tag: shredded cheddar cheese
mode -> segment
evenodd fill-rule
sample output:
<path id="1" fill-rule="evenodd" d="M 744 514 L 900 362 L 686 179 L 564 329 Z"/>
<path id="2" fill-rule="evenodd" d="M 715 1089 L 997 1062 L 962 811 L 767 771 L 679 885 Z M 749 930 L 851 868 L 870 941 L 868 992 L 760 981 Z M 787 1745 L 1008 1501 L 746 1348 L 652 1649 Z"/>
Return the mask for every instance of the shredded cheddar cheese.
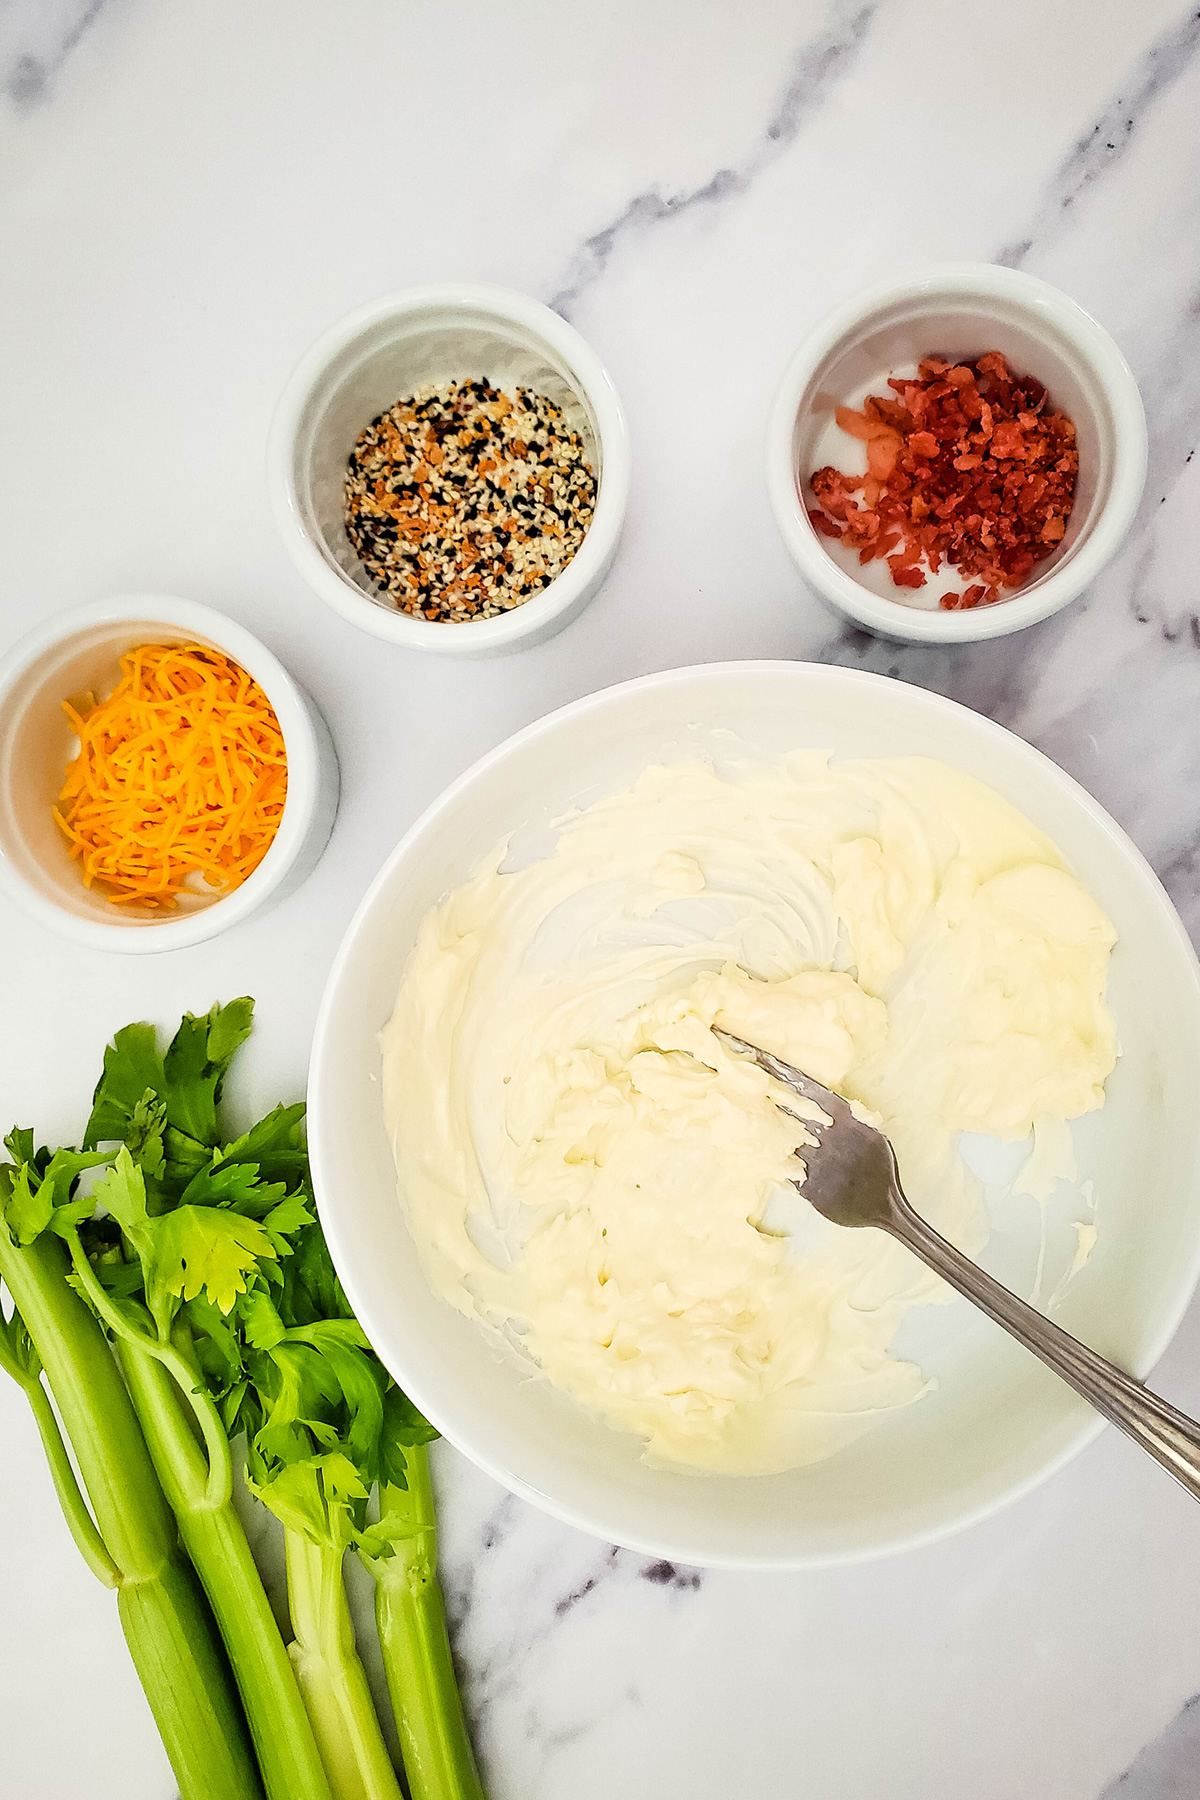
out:
<path id="1" fill-rule="evenodd" d="M 80 862 L 85 886 L 99 888 L 112 902 L 165 911 L 176 907 L 181 892 L 216 897 L 237 888 L 262 861 L 279 827 L 287 794 L 286 754 L 279 722 L 262 688 L 224 653 L 196 645 L 145 645 L 121 658 L 121 678 L 110 697 L 78 707 L 64 702 L 65 711 L 81 742 L 78 756 L 69 764 L 54 816 Z"/>

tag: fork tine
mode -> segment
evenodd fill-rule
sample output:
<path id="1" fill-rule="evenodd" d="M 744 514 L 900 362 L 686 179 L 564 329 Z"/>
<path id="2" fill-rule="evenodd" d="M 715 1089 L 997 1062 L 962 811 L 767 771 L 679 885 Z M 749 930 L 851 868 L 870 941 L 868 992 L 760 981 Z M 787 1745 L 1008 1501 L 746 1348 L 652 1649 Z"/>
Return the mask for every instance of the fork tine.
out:
<path id="1" fill-rule="evenodd" d="M 732 1050 L 753 1060 L 765 1071 L 803 1097 L 818 1105 L 836 1121 L 854 1117 L 847 1103 L 842 1097 L 776 1056 L 715 1025 L 711 1029 L 715 1037 Z"/>

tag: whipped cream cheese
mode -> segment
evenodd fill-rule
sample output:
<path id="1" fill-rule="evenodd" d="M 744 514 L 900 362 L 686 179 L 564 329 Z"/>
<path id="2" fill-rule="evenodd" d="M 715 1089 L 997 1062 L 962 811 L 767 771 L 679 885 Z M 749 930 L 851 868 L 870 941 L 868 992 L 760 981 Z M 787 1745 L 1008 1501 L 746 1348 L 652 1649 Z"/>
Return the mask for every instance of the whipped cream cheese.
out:
<path id="1" fill-rule="evenodd" d="M 632 785 L 563 821 L 553 854 L 520 869 L 506 866 L 504 845 L 423 920 L 383 1042 L 384 1105 L 403 1197 L 431 1284 L 451 1303 L 515 1343 L 549 1379 L 618 1428 L 640 1434 L 651 1458 L 722 1473 L 772 1472 L 825 1457 L 925 1388 L 920 1371 L 888 1348 L 907 1308 L 948 1295 L 915 1258 L 883 1233 L 830 1226 L 797 1194 L 806 1134 L 775 1102 L 796 1099 L 712 1036 L 713 1022 L 774 1052 L 845 1095 L 892 1137 L 908 1197 L 935 1226 L 970 1253 L 987 1237 L 980 1187 L 955 1151 L 960 1130 L 1019 1140 L 1037 1124 L 1044 1182 L 1047 1145 L 1071 1145 L 1063 1122 L 1102 1105 L 1117 1046 L 1104 991 L 1114 930 L 1045 836 L 992 790 L 944 764 L 919 758 L 835 762 L 807 751 L 772 763 L 654 765 Z"/>

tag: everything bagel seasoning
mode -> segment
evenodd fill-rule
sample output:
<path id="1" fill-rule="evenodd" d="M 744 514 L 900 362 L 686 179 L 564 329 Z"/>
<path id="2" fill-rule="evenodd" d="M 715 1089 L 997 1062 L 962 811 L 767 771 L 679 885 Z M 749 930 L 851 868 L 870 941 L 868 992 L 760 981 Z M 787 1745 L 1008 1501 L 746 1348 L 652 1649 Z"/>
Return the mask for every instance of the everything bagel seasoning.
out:
<path id="1" fill-rule="evenodd" d="M 579 435 L 568 427 L 560 408 L 542 394 L 521 387 L 509 394 L 479 380 L 427 386 L 400 400 L 361 433 L 349 458 L 345 487 L 346 535 L 375 583 L 400 611 L 436 622 L 470 622 L 510 611 L 549 585 L 579 549 L 594 513 L 597 482 Z"/>

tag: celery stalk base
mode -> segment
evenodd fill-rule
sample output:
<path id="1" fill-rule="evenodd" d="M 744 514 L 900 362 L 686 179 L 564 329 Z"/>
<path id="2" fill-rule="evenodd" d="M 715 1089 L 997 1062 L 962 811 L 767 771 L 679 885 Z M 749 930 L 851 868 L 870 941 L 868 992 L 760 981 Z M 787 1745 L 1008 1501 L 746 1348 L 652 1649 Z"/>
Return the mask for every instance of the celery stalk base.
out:
<path id="1" fill-rule="evenodd" d="M 409 1528 L 392 1537 L 392 1554 L 366 1559 L 376 1582 L 376 1616 L 386 1676 L 412 1800 L 485 1800 L 465 1720 L 447 1632 L 443 1595 L 436 1574 L 435 1514 L 426 1449 L 422 1444 L 406 1451 L 407 1490 L 385 1486 L 381 1493 L 381 1515 L 401 1521 Z"/>
<path id="2" fill-rule="evenodd" d="M 315 1543 L 289 1528 L 285 1540 L 289 1604 L 295 1638 L 289 1649 L 335 1800 L 403 1800 L 402 1791 L 383 1738 L 364 1669 L 357 1650 L 343 1577 L 343 1550 Z"/>

